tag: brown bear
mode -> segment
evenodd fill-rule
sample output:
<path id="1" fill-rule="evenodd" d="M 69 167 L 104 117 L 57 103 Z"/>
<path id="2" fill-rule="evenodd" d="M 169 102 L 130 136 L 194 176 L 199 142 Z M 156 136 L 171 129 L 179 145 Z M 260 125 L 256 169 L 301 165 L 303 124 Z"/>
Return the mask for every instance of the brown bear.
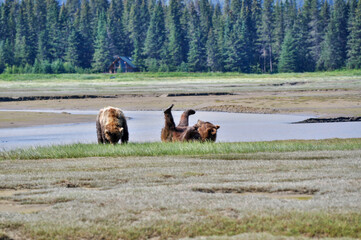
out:
<path id="1" fill-rule="evenodd" d="M 194 126 L 198 129 L 197 130 L 200 135 L 201 139 L 201 141 L 211 141 L 215 142 L 216 141 L 217 133 L 217 129 L 221 128 L 220 127 L 219 125 L 215 125 L 209 122 L 206 122 L 199 120 L 198 121 Z"/>
<path id="2" fill-rule="evenodd" d="M 162 130 L 161 135 L 161 139 L 163 142 L 186 141 L 216 141 L 216 136 L 217 130 L 219 127 L 218 125 L 214 125 L 208 122 L 204 122 L 199 120 L 193 127 L 189 127 L 189 115 L 195 114 L 195 111 L 191 109 L 185 111 L 182 115 L 178 126 L 175 126 L 174 120 L 172 115 L 171 110 L 174 105 L 173 104 L 164 111 L 165 122 L 165 126 Z M 197 130 L 201 127 L 201 131 Z"/>
<path id="3" fill-rule="evenodd" d="M 129 139 L 129 135 L 126 118 L 123 113 L 119 108 L 111 107 L 110 106 L 99 110 L 96 120 L 96 124 L 98 143 L 100 144 L 107 143 L 116 144 L 120 139 L 122 143 L 127 143 Z"/>

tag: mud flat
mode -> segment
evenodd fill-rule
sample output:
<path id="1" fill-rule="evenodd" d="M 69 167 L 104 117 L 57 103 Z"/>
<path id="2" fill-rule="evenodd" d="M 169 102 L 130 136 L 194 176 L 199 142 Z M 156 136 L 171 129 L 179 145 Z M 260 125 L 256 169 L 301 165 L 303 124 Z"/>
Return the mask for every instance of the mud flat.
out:
<path id="1" fill-rule="evenodd" d="M 361 121 L 361 117 L 339 117 L 335 118 L 310 118 L 302 121 L 296 122 L 294 123 L 322 123 L 339 122 L 357 122 Z"/>

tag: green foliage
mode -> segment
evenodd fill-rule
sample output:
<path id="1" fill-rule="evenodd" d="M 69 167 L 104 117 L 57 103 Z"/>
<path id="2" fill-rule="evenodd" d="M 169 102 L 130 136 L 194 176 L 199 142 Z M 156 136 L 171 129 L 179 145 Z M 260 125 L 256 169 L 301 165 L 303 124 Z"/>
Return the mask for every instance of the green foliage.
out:
<path id="1" fill-rule="evenodd" d="M 293 29 L 298 59 L 296 71 L 334 70 L 345 67 L 360 68 L 359 18 L 357 9 L 358 0 L 335 0 L 333 6 L 329 6 L 329 1 L 305 0 L 303 5 L 297 8 L 295 0 L 274 1 L 270 0 L 234 0 L 226 1 L 223 7 L 208 0 L 187 1 L 179 0 L 170 0 L 168 4 L 155 0 L 136 0 L 132 1 L 122 0 L 70 0 L 59 7 L 57 0 L 28 0 L 20 1 L 6 0 L 0 6 L 0 74 L 8 66 L 16 66 L 20 69 L 31 64 L 38 68 L 37 63 L 46 61 L 53 62 L 57 60 L 69 63 L 73 71 L 80 68 L 87 69 L 91 68 L 95 72 L 105 72 L 114 56 L 123 56 L 132 57 L 141 71 L 178 71 L 186 66 L 188 71 L 237 71 L 246 73 L 275 72 L 281 62 L 281 53 L 286 31 Z"/>

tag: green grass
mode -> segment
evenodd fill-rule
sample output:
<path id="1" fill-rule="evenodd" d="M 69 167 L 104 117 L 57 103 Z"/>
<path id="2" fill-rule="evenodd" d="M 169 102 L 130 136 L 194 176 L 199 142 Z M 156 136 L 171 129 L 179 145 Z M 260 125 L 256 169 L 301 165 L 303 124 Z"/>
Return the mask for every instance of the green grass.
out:
<path id="1" fill-rule="evenodd" d="M 361 214 L 357 213 L 335 213 L 313 212 L 290 212 L 276 215 L 261 214 L 242 217 L 238 219 L 226 216 L 206 213 L 208 215 L 203 217 L 201 221 L 195 220 L 187 222 L 183 222 L 178 220 L 158 220 L 144 226 L 139 226 L 135 225 L 126 227 L 110 221 L 98 222 L 95 226 L 88 228 L 56 226 L 50 226 L 46 223 L 35 226 L 26 226 L 25 228 L 29 236 L 33 239 L 103 239 L 104 235 L 108 239 L 148 239 L 152 238 L 161 239 L 177 239 L 185 237 L 210 236 L 231 236 L 246 233 L 268 232 L 276 236 L 292 236 L 299 237 L 301 236 L 315 238 L 329 237 L 334 238 L 342 237 L 361 238 Z"/>
<path id="2" fill-rule="evenodd" d="M 11 159 L 52 159 L 71 158 L 94 157 L 108 157 L 131 156 L 175 156 L 179 155 L 192 156 L 211 156 L 218 155 L 223 156 L 229 154 L 245 153 L 268 152 L 285 152 L 300 151 L 333 150 L 361 150 L 361 138 L 356 139 L 339 139 L 317 140 L 293 140 L 262 142 L 217 143 L 201 143 L 197 142 L 181 143 L 163 143 L 159 142 L 149 143 L 131 143 L 124 145 L 73 144 L 71 145 L 57 145 L 45 147 L 37 147 L 25 149 L 19 149 L 8 151 L 4 151 L 0 152 L 0 160 Z"/>
<path id="3" fill-rule="evenodd" d="M 146 80 L 178 79 L 181 78 L 187 79 L 188 78 L 196 78 L 210 80 L 208 79 L 229 78 L 242 78 L 251 79 L 255 78 L 259 79 L 280 78 L 286 78 L 284 79 L 292 78 L 319 77 L 342 76 L 361 76 L 361 70 L 337 70 L 339 71 L 325 72 L 295 73 L 264 74 L 246 74 L 234 72 L 228 73 L 217 72 L 201 73 L 172 72 L 166 73 L 148 73 L 144 72 L 138 73 L 106 74 L 0 74 L 0 81 L 83 81 L 87 80 L 96 81 L 123 81 Z"/>

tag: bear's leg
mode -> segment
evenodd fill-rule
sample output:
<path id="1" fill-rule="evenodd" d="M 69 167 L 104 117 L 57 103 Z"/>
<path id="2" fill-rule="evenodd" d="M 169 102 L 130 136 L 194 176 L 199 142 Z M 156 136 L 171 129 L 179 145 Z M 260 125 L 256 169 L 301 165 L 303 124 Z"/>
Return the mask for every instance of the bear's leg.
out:
<path id="1" fill-rule="evenodd" d="M 127 143 L 129 140 L 129 135 L 128 128 L 126 122 L 124 122 L 123 125 L 123 134 L 121 138 L 121 143 L 124 144 L 122 143 Z"/>
<path id="2" fill-rule="evenodd" d="M 99 120 L 100 119 L 97 119 L 96 124 L 97 136 L 98 142 L 99 144 L 103 144 L 104 142 L 102 131 L 101 126 Z"/>
<path id="3" fill-rule="evenodd" d="M 193 109 L 189 109 L 185 111 L 184 111 L 182 115 L 181 116 L 180 121 L 178 125 L 178 127 L 187 127 L 189 124 L 189 115 L 191 115 L 195 114 L 195 111 Z"/>
<path id="4" fill-rule="evenodd" d="M 165 125 L 165 127 L 166 129 L 175 130 L 175 125 L 174 120 L 172 115 L 171 110 L 174 105 L 173 103 L 171 106 L 164 111 Z"/>
<path id="5" fill-rule="evenodd" d="M 175 125 L 174 120 L 172 115 L 171 110 L 174 105 L 172 104 L 171 106 L 167 108 L 164 112 L 165 126 L 162 128 L 161 133 L 161 139 L 163 142 L 167 142 L 172 141 L 173 137 L 173 133 L 175 132 Z"/>

